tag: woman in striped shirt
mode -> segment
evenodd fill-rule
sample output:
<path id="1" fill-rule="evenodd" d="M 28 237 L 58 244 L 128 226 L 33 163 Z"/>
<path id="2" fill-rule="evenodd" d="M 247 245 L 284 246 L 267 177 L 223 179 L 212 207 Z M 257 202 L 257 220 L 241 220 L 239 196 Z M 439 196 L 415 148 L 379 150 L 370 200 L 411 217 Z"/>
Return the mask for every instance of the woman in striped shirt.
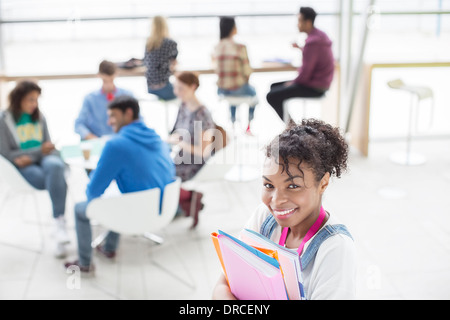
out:
<path id="1" fill-rule="evenodd" d="M 220 41 L 214 49 L 213 60 L 215 71 L 218 76 L 217 84 L 218 88 L 218 94 L 226 96 L 247 96 L 254 97 L 253 102 L 249 107 L 249 116 L 248 120 L 247 133 L 251 135 L 250 127 L 250 123 L 254 116 L 254 110 L 257 103 L 255 88 L 249 84 L 249 78 L 252 72 L 249 62 L 246 45 L 235 42 L 233 38 L 237 33 L 236 23 L 234 17 L 222 17 L 220 20 Z M 230 105 L 231 120 L 234 126 L 236 118 L 236 105 Z"/>

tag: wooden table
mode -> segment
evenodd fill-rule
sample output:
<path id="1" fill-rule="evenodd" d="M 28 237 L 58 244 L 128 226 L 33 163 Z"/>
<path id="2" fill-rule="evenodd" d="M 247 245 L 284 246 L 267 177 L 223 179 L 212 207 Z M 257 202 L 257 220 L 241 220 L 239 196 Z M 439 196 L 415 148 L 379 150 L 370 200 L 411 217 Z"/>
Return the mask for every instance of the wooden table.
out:
<path id="1" fill-rule="evenodd" d="M 0 82 L 5 82 L 16 81 L 24 79 L 33 79 L 37 81 L 42 80 L 59 80 L 82 79 L 96 78 L 99 75 L 96 73 L 75 73 L 71 74 L 47 74 L 25 75 L 0 75 Z M 272 72 L 279 72 L 296 71 L 298 67 L 288 64 L 269 63 L 271 64 L 265 64 L 259 67 L 253 68 L 253 72 L 257 73 Z M 118 77 L 140 77 L 145 76 L 146 67 L 137 67 L 132 69 L 118 69 Z M 198 74 L 213 74 L 215 73 L 213 69 L 193 69 L 188 71 L 194 72 Z"/>

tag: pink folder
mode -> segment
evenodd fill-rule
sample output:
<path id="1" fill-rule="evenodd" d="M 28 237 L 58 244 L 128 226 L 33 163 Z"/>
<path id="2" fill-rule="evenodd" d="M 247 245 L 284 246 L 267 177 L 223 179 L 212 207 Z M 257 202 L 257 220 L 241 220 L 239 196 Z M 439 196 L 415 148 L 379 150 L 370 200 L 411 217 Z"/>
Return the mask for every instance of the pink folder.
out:
<path id="1" fill-rule="evenodd" d="M 253 231 L 244 228 L 240 235 L 241 240 L 254 247 L 260 247 L 277 251 L 278 255 L 278 259 L 283 272 L 286 287 L 290 300 L 300 300 L 304 299 L 303 289 L 302 284 L 303 282 L 299 257 L 297 252 L 283 247 L 275 243 L 269 239 Z"/>
<path id="2" fill-rule="evenodd" d="M 238 300 L 284 300 L 288 299 L 281 269 L 274 266 L 256 255 L 224 235 L 219 235 L 218 237 L 223 260 L 225 267 L 228 280 L 231 291 Z"/>

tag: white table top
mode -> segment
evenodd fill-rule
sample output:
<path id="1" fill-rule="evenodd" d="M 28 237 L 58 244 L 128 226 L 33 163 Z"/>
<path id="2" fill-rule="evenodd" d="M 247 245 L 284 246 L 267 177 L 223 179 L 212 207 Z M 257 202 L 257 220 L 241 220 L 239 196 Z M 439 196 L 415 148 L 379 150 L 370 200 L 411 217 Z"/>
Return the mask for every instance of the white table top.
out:
<path id="1" fill-rule="evenodd" d="M 99 158 L 99 156 L 91 156 L 89 160 L 85 160 L 84 157 L 77 157 L 69 158 L 65 159 L 65 161 L 68 165 L 82 168 L 92 170 L 96 169 Z"/>

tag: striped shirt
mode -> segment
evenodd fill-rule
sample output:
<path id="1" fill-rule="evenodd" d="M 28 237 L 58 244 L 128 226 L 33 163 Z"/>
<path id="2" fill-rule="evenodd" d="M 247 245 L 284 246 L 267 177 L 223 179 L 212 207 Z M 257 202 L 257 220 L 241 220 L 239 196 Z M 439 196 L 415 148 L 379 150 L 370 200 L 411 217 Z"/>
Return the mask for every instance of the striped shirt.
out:
<path id="1" fill-rule="evenodd" d="M 235 42 L 231 39 L 223 39 L 218 43 L 214 49 L 213 57 L 215 65 L 215 72 L 218 76 L 217 85 L 219 88 L 227 90 L 234 90 L 238 89 L 248 82 L 252 70 L 249 63 L 246 46 Z"/>

